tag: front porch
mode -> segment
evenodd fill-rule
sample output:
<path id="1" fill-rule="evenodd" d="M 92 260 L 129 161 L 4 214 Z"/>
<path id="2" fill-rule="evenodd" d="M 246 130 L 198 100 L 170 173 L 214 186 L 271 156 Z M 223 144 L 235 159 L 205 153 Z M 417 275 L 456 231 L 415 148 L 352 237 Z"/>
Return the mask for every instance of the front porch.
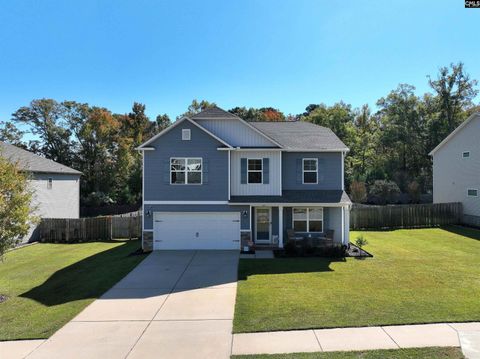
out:
<path id="1" fill-rule="evenodd" d="M 307 205 L 291 205 L 287 206 L 279 205 L 251 205 L 249 213 L 250 224 L 249 229 L 242 230 L 241 241 L 242 250 L 250 249 L 253 247 L 256 249 L 272 249 L 283 248 L 285 243 L 291 240 L 301 241 L 306 240 L 317 246 L 323 243 L 328 244 L 347 245 L 349 240 L 349 207 L 346 205 L 319 206 L 312 203 Z"/>

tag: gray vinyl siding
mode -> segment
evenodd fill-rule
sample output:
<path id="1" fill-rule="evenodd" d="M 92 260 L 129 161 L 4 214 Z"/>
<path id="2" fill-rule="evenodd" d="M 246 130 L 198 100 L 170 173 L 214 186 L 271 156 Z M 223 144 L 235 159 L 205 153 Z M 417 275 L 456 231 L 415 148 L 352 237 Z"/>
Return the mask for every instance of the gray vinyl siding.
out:
<path id="1" fill-rule="evenodd" d="M 282 154 L 278 151 L 231 151 L 231 195 L 281 195 L 281 177 L 280 173 L 281 169 L 281 158 Z M 268 183 L 258 184 L 241 184 L 241 158 L 257 158 L 259 159 L 268 158 L 268 163 L 269 167 L 268 174 Z"/>
<path id="2" fill-rule="evenodd" d="M 218 151 L 218 147 L 224 147 L 221 143 L 205 132 L 189 122 L 184 122 L 163 135 L 151 144 L 156 150 L 150 151 L 144 151 L 144 201 L 163 200 L 188 200 L 197 201 L 206 200 L 210 201 L 221 200 L 228 200 L 228 151 Z M 171 157 L 202 157 L 204 166 L 203 171 L 203 184 L 188 185 L 170 184 L 169 162 Z M 191 140 L 185 142 L 181 138 L 181 129 L 191 129 Z"/>
<path id="3" fill-rule="evenodd" d="M 72 174 L 60 174 L 36 173 L 31 175 L 30 185 L 34 193 L 33 198 L 33 203 L 36 208 L 35 214 L 42 218 L 79 218 L 80 196 L 80 176 Z M 47 188 L 48 178 L 52 178 L 52 189 Z"/>
<path id="4" fill-rule="evenodd" d="M 463 206 L 463 211 L 466 216 L 480 216 L 480 116 L 476 116 L 447 142 L 434 153 L 433 160 L 433 203 L 457 202 L 461 202 Z M 467 189 L 478 189 L 479 197 L 467 197 Z M 469 158 L 463 158 L 462 153 L 469 150 L 470 154 Z"/>
<path id="5" fill-rule="evenodd" d="M 195 119 L 201 126 L 207 129 L 212 133 L 226 141 L 229 144 L 235 147 L 237 146 L 242 147 L 271 147 L 273 146 L 278 147 L 273 143 L 260 134 L 237 119 Z"/>
<path id="6" fill-rule="evenodd" d="M 327 190 L 342 189 L 342 156 L 341 152 L 324 153 L 314 152 L 282 152 L 282 159 L 283 190 L 305 190 L 309 189 L 316 190 Z M 297 166 L 297 161 L 300 161 L 304 158 L 318 158 L 318 184 L 302 184 L 302 168 Z"/>
<path id="7" fill-rule="evenodd" d="M 240 206 L 218 205 L 145 205 L 145 211 L 150 211 L 152 215 L 148 216 L 144 216 L 144 230 L 153 230 L 153 214 L 155 212 L 240 212 L 241 230 L 248 230 L 250 225 L 249 221 L 250 211 L 250 206 Z M 247 210 L 247 215 L 243 216 L 242 212 Z"/>
<path id="8" fill-rule="evenodd" d="M 34 214 L 40 218 L 79 218 L 80 212 L 80 175 L 72 174 L 42 173 L 34 173 L 30 175 L 30 187 L 33 192 L 32 206 L 35 208 Z M 23 243 L 38 240 L 37 235 L 37 225 L 31 225 L 29 232 L 21 241 Z M 48 178 L 52 178 L 52 189 L 47 188 Z"/>

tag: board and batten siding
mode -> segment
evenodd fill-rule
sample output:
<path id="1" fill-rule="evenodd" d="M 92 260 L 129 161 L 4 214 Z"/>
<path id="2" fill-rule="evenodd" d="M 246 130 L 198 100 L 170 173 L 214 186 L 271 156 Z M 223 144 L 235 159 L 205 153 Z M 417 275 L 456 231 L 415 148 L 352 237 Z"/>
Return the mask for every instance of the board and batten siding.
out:
<path id="1" fill-rule="evenodd" d="M 231 151 L 231 195 L 237 196 L 254 195 L 282 195 L 281 180 L 281 153 L 278 151 Z M 241 184 L 241 158 L 261 159 L 268 158 L 269 169 L 268 170 L 269 176 L 268 183 L 256 184 Z"/>
<path id="2" fill-rule="evenodd" d="M 198 119 L 194 120 L 212 133 L 226 141 L 229 144 L 235 147 L 237 146 L 242 147 L 271 147 L 276 145 L 260 134 L 237 119 Z"/>
<path id="3" fill-rule="evenodd" d="M 463 213 L 467 216 L 475 216 L 480 218 L 480 116 L 476 116 L 433 154 L 433 199 L 434 203 L 440 203 L 461 202 L 463 206 Z M 471 197 L 467 196 L 467 189 L 477 189 L 479 197 Z M 467 151 L 470 151 L 470 156 L 464 159 L 462 154 Z"/>
<path id="4" fill-rule="evenodd" d="M 42 218 L 79 218 L 80 206 L 80 175 L 38 173 L 34 173 L 31 178 L 30 185 L 34 193 L 32 203 L 36 207 L 35 214 Z M 48 179 L 52 178 L 52 186 L 50 190 L 48 187 Z"/>
<path id="5" fill-rule="evenodd" d="M 326 152 L 283 152 L 282 157 L 283 187 L 284 190 L 305 190 L 309 189 L 316 190 L 335 190 L 342 189 L 342 152 L 336 152 L 328 153 Z M 318 159 L 318 184 L 302 184 L 302 158 L 314 158 Z"/>

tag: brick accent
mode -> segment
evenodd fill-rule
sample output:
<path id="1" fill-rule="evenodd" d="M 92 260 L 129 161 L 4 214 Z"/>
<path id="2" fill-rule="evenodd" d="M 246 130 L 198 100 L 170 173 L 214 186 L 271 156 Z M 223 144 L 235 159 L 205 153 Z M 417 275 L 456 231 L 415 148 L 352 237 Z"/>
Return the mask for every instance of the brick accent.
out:
<path id="1" fill-rule="evenodd" d="M 149 252 L 153 250 L 153 232 L 149 232 L 145 231 L 143 232 L 142 243 L 142 248 L 144 252 Z"/>

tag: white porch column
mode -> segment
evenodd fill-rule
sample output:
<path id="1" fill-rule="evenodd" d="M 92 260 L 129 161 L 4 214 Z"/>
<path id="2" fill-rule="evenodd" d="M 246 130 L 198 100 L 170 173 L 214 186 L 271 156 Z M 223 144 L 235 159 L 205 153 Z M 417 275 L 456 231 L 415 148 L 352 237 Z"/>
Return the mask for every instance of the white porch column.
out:
<path id="1" fill-rule="evenodd" d="M 279 214 L 279 244 L 278 242 L 279 248 L 283 248 L 283 210 L 283 206 L 279 206 L 278 208 Z"/>

